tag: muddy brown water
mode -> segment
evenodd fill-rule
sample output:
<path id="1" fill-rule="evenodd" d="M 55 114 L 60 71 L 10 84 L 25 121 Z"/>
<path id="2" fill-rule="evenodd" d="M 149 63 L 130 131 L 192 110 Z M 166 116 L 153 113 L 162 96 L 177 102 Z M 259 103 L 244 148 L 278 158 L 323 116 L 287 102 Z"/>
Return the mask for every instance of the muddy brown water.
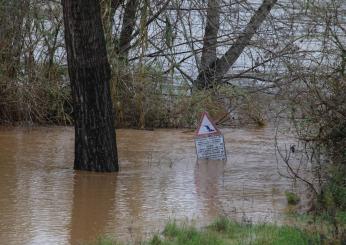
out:
<path id="1" fill-rule="evenodd" d="M 160 130 L 150 131 L 128 130 L 117 130 L 117 138 L 121 172 L 108 174 L 84 172 L 77 172 L 72 169 L 73 164 L 74 128 L 65 127 L 41 128 L 0 128 L 0 244 L 77 244 L 81 241 L 91 240 L 101 234 L 107 234 L 120 240 L 133 240 L 143 239 L 153 233 L 162 231 L 164 224 L 171 220 L 194 222 L 199 226 L 204 226 L 223 214 L 245 222 L 282 222 L 286 205 L 284 191 L 291 187 L 291 181 L 278 175 L 278 167 L 274 147 L 274 129 L 269 127 L 260 129 L 222 129 L 225 139 L 228 162 L 208 161 L 196 162 L 194 142 L 194 133 L 181 130 Z"/>

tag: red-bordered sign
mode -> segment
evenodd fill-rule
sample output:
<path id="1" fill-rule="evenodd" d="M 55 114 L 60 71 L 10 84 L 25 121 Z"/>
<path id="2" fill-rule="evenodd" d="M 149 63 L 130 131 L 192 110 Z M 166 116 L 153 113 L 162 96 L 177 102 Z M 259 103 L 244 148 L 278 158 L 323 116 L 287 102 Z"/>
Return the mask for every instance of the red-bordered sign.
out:
<path id="1" fill-rule="evenodd" d="M 197 129 L 195 133 L 196 136 L 202 136 L 217 135 L 221 135 L 221 133 L 217 128 L 214 122 L 212 121 L 207 112 L 204 112 L 201 117 L 198 128 Z"/>

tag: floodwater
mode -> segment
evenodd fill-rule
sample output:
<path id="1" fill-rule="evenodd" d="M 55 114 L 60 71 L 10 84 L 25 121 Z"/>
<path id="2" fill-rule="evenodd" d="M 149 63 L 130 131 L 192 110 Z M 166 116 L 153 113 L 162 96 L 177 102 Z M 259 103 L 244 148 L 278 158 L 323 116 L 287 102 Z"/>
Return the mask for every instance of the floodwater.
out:
<path id="1" fill-rule="evenodd" d="M 106 234 L 121 240 L 135 241 L 146 237 L 153 233 L 162 231 L 164 224 L 171 220 L 194 222 L 199 226 L 204 226 L 219 216 L 225 215 L 246 222 L 282 222 L 286 205 L 284 191 L 291 188 L 291 181 L 280 176 L 274 148 L 274 128 L 250 129 L 222 129 L 225 139 L 228 162 L 212 161 L 196 162 L 193 132 L 181 130 L 159 130 L 151 131 L 129 130 L 117 130 L 117 138 L 121 172 L 117 173 L 95 173 L 73 171 L 74 130 L 69 127 L 41 127 L 39 128 L 0 128 L 0 244 L 78 244 L 82 241 L 89 241 L 101 234 Z"/>

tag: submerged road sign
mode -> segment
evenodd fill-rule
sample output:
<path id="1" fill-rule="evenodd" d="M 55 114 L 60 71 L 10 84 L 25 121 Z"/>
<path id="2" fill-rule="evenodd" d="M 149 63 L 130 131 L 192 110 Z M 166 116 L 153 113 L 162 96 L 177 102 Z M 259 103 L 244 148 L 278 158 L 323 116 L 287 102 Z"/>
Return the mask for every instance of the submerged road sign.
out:
<path id="1" fill-rule="evenodd" d="M 227 158 L 225 149 L 224 138 L 220 131 L 217 128 L 213 121 L 209 117 L 207 112 L 204 112 L 201 118 L 200 123 L 196 131 L 195 143 L 197 156 L 198 159 L 219 160 L 226 160 Z"/>

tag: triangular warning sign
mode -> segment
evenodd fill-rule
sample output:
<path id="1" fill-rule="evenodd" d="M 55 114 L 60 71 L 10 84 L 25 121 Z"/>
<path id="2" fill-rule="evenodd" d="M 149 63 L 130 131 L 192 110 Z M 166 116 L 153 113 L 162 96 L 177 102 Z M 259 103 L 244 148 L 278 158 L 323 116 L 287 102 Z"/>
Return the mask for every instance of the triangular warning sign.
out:
<path id="1" fill-rule="evenodd" d="M 213 122 L 209 117 L 207 112 L 204 112 L 202 115 L 199 125 L 197 129 L 196 134 L 198 136 L 204 136 L 216 134 L 221 134 L 221 133 Z"/>

